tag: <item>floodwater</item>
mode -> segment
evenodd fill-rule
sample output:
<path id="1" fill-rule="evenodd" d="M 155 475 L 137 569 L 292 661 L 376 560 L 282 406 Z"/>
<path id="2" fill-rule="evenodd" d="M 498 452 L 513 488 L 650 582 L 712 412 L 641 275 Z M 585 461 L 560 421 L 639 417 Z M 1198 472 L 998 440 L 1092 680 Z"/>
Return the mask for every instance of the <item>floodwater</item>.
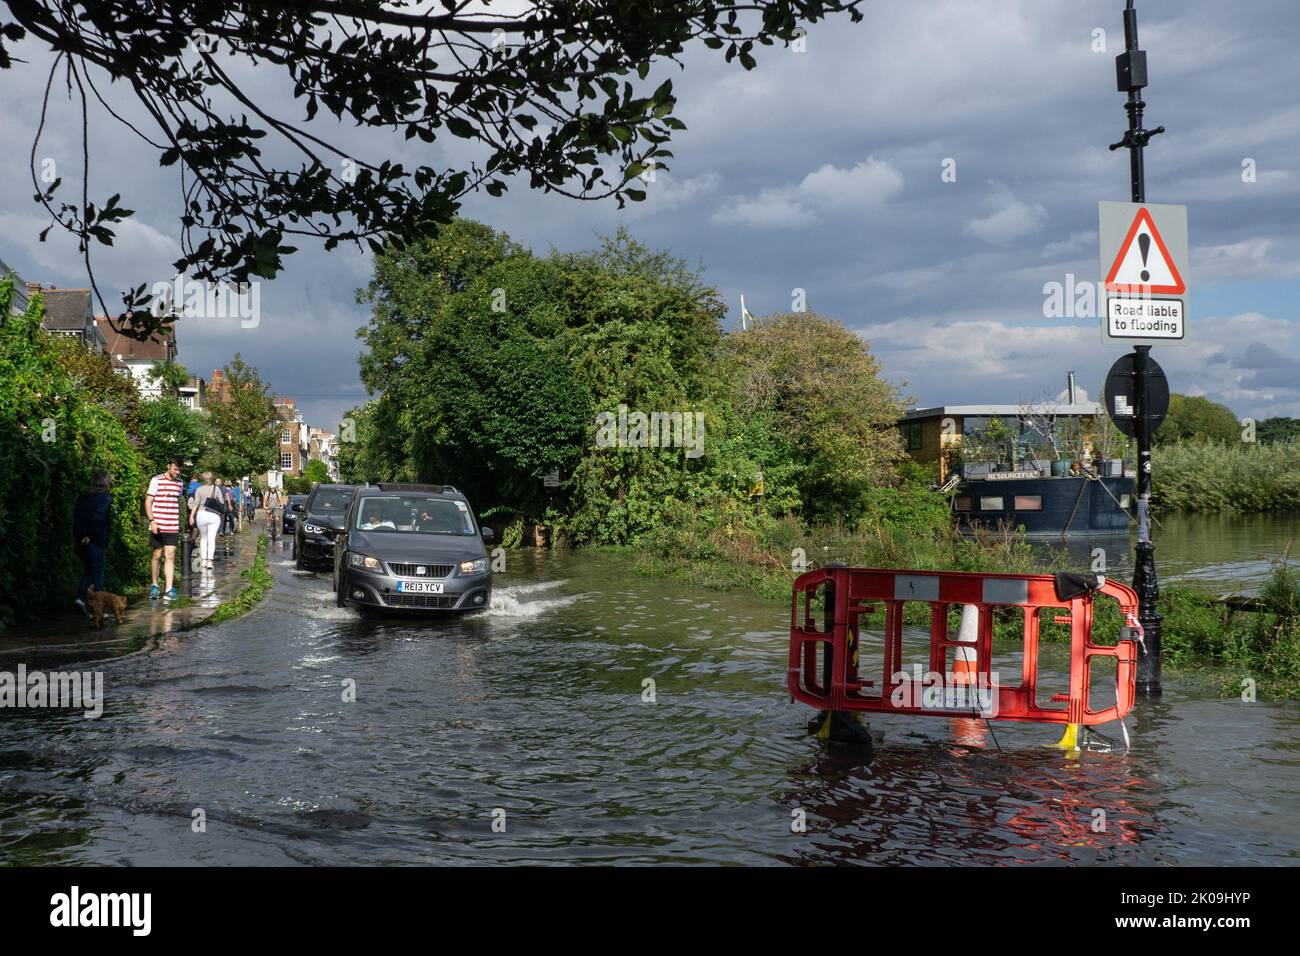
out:
<path id="1" fill-rule="evenodd" d="M 1168 673 L 1164 699 L 1140 702 L 1128 725 L 1133 747 L 1125 753 L 1115 726 L 1100 728 L 1116 746 L 1073 756 L 1045 747 L 1056 735 L 1050 727 L 999 722 L 960 729 L 944 718 L 896 716 L 871 722 L 880 740 L 875 757 L 807 736 L 808 707 L 790 703 L 785 688 L 787 607 L 744 595 L 722 594 L 642 576 L 628 557 L 586 553 L 511 554 L 489 612 L 457 620 L 370 619 L 335 607 L 327 576 L 297 573 L 284 550 L 271 556 L 276 588 L 252 613 L 133 655 L 83 666 L 104 673 L 106 704 L 98 720 L 65 710 L 0 711 L 0 863 L 261 864 L 719 863 L 724 864 L 1287 864 L 1300 855 L 1300 705 L 1212 699 Z M 1242 542 L 1205 555 L 1224 566 L 1251 565 L 1251 549 Z M 1188 526 L 1181 547 L 1164 547 L 1171 567 L 1198 547 L 1199 530 Z M 1060 651 L 1049 651 L 1043 671 L 1060 675 Z"/>
<path id="2" fill-rule="evenodd" d="M 1152 527 L 1159 581 L 1194 583 L 1217 592 L 1252 593 L 1269 576 L 1276 562 L 1289 556 L 1300 535 L 1300 513 L 1238 515 L 1220 514 L 1177 514 L 1162 516 Z M 1134 534 L 1090 539 L 1072 538 L 1045 546 L 1066 550 L 1075 566 L 1087 570 L 1099 556 L 1109 576 L 1123 581 L 1132 580 Z"/>

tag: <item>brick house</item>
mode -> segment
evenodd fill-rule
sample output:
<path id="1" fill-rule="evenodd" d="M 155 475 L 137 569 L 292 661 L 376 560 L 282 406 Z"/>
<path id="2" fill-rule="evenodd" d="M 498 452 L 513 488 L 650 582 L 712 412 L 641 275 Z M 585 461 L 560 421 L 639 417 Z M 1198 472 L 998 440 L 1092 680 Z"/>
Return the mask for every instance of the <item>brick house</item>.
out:
<path id="1" fill-rule="evenodd" d="M 275 398 L 276 411 L 281 423 L 281 430 L 279 438 L 279 469 L 284 475 L 292 477 L 301 477 L 309 460 L 310 446 L 309 429 L 296 406 L 296 401 L 288 398 Z"/>
<path id="2" fill-rule="evenodd" d="M 97 352 L 105 348 L 106 340 L 93 315 L 91 289 L 58 289 L 54 287 L 42 288 L 39 283 L 29 282 L 27 286 L 27 298 L 39 292 L 44 300 L 45 315 L 41 325 L 46 330 L 59 335 L 77 339 L 85 349 Z"/>
<path id="3" fill-rule="evenodd" d="M 114 319 L 104 316 L 97 316 L 94 320 L 106 343 L 104 350 L 111 356 L 115 368 L 132 379 L 141 397 L 147 399 L 158 398 L 162 393 L 162 388 L 150 377 L 155 362 L 175 361 L 178 351 L 174 332 L 164 337 L 156 334 L 144 341 L 133 338 L 120 331 Z"/>

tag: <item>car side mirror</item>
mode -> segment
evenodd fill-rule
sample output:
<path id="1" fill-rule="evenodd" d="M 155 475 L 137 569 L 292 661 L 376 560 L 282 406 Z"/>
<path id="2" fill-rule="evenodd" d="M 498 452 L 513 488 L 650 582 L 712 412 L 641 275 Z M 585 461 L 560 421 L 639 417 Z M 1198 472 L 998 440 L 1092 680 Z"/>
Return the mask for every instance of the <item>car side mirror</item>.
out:
<path id="1" fill-rule="evenodd" d="M 494 539 L 494 530 L 490 527 L 481 527 L 481 533 L 482 539 L 486 542 L 492 542 Z"/>
<path id="2" fill-rule="evenodd" d="M 304 506 L 300 504 L 296 504 L 292 506 L 292 510 L 296 513 L 304 513 Z"/>

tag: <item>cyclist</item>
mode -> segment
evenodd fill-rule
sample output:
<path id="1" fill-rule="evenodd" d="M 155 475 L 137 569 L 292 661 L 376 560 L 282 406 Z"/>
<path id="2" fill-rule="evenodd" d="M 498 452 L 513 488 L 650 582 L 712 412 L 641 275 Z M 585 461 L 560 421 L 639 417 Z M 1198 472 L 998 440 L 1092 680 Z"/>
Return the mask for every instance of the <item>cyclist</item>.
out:
<path id="1" fill-rule="evenodd" d="M 273 539 L 278 536 L 280 527 L 280 514 L 284 504 L 284 498 L 279 488 L 269 488 L 265 496 L 264 502 L 266 513 L 267 531 L 269 536 Z"/>

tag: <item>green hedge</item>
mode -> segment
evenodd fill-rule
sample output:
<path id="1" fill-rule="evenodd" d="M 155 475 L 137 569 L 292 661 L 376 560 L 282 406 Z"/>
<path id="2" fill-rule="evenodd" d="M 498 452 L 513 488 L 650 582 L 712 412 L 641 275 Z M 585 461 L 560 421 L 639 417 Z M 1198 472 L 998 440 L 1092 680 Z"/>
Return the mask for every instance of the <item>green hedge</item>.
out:
<path id="1" fill-rule="evenodd" d="M 81 572 L 71 531 L 76 497 L 89 486 L 93 471 L 102 467 L 110 473 L 114 501 L 105 586 L 120 593 L 141 582 L 147 574 L 147 532 L 140 514 L 149 470 L 120 419 L 89 400 L 79 385 L 57 363 L 54 339 L 39 327 L 43 306 L 40 296 L 34 294 L 24 315 L 9 315 L 13 280 L 0 282 L 0 624 L 17 613 L 30 612 L 54 602 L 70 600 Z"/>

